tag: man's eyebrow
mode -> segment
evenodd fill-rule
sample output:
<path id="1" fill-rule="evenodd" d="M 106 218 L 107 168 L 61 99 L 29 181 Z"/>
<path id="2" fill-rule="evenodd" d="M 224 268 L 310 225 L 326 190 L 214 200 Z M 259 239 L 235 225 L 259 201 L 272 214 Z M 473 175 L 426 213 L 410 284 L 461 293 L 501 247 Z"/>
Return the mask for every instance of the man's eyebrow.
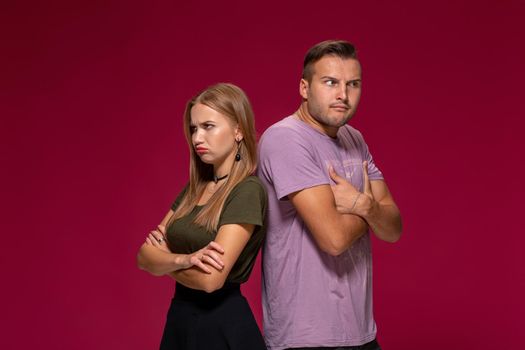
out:
<path id="1" fill-rule="evenodd" d="M 340 80 L 336 78 L 331 76 L 323 76 L 319 79 L 327 79 L 336 80 Z"/>
<path id="2" fill-rule="evenodd" d="M 330 76 L 323 76 L 319 79 L 323 80 L 324 79 L 328 79 L 333 80 L 340 81 L 340 79 Z M 348 82 L 362 81 L 362 78 L 358 77 L 360 78 L 356 78 L 348 80 Z"/>

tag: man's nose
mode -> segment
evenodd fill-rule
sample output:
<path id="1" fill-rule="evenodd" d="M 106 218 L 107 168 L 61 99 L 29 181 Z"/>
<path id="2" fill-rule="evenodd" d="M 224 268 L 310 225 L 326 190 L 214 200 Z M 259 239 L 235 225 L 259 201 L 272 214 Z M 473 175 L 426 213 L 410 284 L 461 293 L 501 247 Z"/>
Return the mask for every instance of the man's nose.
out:
<path id="1" fill-rule="evenodd" d="M 348 92 L 347 87 L 345 84 L 341 84 L 337 92 L 337 99 L 346 102 L 348 99 Z"/>

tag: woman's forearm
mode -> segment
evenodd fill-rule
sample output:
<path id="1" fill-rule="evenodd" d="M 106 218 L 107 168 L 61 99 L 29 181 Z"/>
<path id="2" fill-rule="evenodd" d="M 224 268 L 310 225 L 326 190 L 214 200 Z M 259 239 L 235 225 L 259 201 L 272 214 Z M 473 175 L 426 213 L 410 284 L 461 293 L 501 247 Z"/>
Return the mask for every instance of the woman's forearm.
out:
<path id="1" fill-rule="evenodd" d="M 185 286 L 190 288 L 204 291 L 210 293 L 221 288 L 224 285 L 227 273 L 213 269 L 211 273 L 207 273 L 195 267 L 193 267 L 186 269 L 182 269 L 175 271 L 169 273 L 169 276 Z"/>
<path id="2" fill-rule="evenodd" d="M 186 268 L 182 261 L 184 257 L 182 254 L 175 254 L 167 252 L 144 242 L 139 251 L 137 257 L 137 264 L 139 268 L 148 272 L 156 276 L 161 276 L 171 272 Z"/>

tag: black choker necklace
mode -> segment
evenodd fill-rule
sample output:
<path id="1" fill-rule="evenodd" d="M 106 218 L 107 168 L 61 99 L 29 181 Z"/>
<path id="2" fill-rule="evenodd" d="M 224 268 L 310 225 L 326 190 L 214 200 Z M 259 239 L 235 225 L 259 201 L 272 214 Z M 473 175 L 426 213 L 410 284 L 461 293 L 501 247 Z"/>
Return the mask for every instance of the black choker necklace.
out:
<path id="1" fill-rule="evenodd" d="M 226 178 L 227 178 L 228 174 L 225 175 L 220 177 L 217 177 L 215 174 L 213 177 L 213 181 L 216 185 L 218 182 L 219 181 L 220 181 Z"/>

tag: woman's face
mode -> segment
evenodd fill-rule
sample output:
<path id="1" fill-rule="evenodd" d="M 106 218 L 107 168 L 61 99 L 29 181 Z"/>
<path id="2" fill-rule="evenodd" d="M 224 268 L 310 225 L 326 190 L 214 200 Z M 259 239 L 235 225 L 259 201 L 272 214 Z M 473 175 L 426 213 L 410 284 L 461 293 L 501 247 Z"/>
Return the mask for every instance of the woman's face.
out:
<path id="1" fill-rule="evenodd" d="M 215 174 L 219 176 L 228 174 L 234 159 L 237 149 L 236 137 L 240 139 L 240 133 L 237 127 L 229 118 L 209 107 L 198 103 L 191 108 L 190 129 L 193 146 L 197 154 L 203 162 L 214 166 Z"/>

